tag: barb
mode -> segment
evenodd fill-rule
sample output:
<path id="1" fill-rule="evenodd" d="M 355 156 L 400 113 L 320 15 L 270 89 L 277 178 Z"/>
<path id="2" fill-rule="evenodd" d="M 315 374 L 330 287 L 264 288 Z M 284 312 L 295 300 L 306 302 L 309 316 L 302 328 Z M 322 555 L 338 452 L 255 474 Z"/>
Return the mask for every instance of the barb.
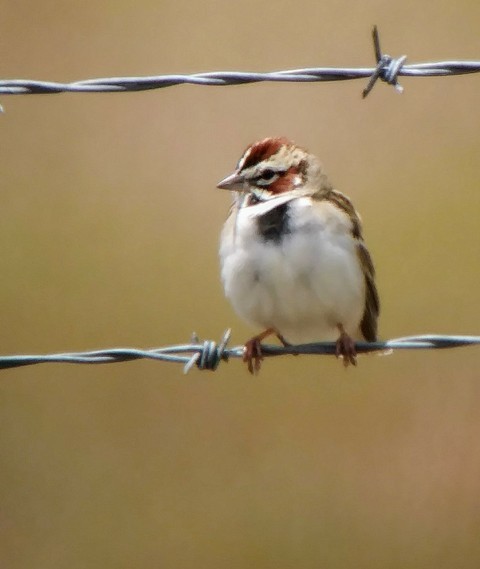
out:
<path id="1" fill-rule="evenodd" d="M 222 360 L 226 362 L 231 358 L 243 358 L 243 346 L 227 348 L 231 333 L 228 328 L 218 344 L 213 341 L 200 342 L 195 334 L 192 339 L 192 343 L 151 349 L 147 350 L 127 348 L 119 348 L 72 353 L 65 353 L 45 355 L 22 355 L 0 356 L 0 370 L 44 363 L 97 364 L 117 363 L 142 359 L 149 359 L 165 362 L 184 364 L 184 373 L 188 373 L 195 365 L 199 369 L 216 370 Z M 422 335 L 403 337 L 380 342 L 356 342 L 357 353 L 365 353 L 412 349 L 444 349 L 465 346 L 480 345 L 480 336 L 461 336 Z M 284 347 L 271 345 L 262 345 L 262 352 L 265 357 L 275 357 L 287 355 L 335 355 L 335 342 L 322 342 Z"/>
<path id="2" fill-rule="evenodd" d="M 220 86 L 262 82 L 313 82 L 336 81 L 370 78 L 368 85 L 363 91 L 363 97 L 367 96 L 379 78 L 399 91 L 403 89 L 398 83 L 398 76 L 424 77 L 457 75 L 480 72 L 480 61 L 449 61 L 404 65 L 407 56 L 396 58 L 381 53 L 378 31 L 374 26 L 373 37 L 377 65 L 373 68 L 346 68 L 328 67 L 285 70 L 265 73 L 225 71 L 185 75 L 180 74 L 138 77 L 120 77 L 89 79 L 66 83 L 22 79 L 0 80 L 0 95 L 49 94 L 67 92 L 85 93 L 102 92 L 127 92 L 157 89 L 183 84 Z"/>
<path id="3" fill-rule="evenodd" d="M 400 73 L 407 56 L 402 56 L 396 59 L 386 54 L 382 55 L 378 31 L 377 26 L 374 26 L 372 33 L 373 38 L 375 55 L 377 63 L 377 66 L 372 74 L 367 86 L 362 93 L 362 97 L 365 98 L 371 91 L 379 78 L 388 84 L 393 85 L 398 92 L 403 92 L 403 87 L 398 84 L 398 76 Z"/>

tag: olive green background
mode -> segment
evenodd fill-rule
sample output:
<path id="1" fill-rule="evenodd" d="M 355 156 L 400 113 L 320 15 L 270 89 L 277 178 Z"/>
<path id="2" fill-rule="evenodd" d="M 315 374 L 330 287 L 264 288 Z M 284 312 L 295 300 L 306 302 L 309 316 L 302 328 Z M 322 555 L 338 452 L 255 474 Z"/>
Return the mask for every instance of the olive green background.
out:
<path id="1" fill-rule="evenodd" d="M 361 357 L 358 368 L 346 370 L 331 357 L 269 359 L 258 378 L 251 378 L 237 359 L 211 373 L 195 371 L 184 377 L 180 365 L 142 361 L 104 366 L 42 365 L 0 372 L 0 566 L 10 569 L 109 568 L 478 568 L 480 563 L 480 348 Z M 122 346 L 147 347 L 183 343 L 194 329 L 202 338 L 218 339 L 226 327 L 233 327 L 233 344 L 240 344 L 256 331 L 241 322 L 222 295 L 217 262 L 218 235 L 231 199 L 214 185 L 232 169 L 245 145 L 267 135 L 286 135 L 320 156 L 336 187 L 351 197 L 363 216 L 367 241 L 377 267 L 382 306 L 381 338 L 421 333 L 480 334 L 479 279 L 479 95 L 479 75 L 450 78 L 402 78 L 403 95 L 380 83 L 365 101 L 360 94 L 367 81 L 315 84 L 259 84 L 229 87 L 178 86 L 158 91 L 123 94 L 71 94 L 0 97 L 7 112 L 1 116 L 0 349 L 2 354 L 59 352 Z M 384 50 L 393 55 L 408 54 L 410 62 L 480 58 L 478 1 L 364 1 L 123 1 L 77 2 L 5 0 L 0 12 L 1 77 L 68 81 L 97 77 L 227 70 L 263 71 L 314 66 L 373 66 L 371 26 L 378 23 Z"/>

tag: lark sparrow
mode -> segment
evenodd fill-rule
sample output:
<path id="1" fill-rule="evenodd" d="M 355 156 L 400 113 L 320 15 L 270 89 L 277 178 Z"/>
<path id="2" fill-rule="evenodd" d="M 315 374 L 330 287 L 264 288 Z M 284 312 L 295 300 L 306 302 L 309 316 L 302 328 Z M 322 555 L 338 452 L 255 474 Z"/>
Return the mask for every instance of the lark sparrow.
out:
<path id="1" fill-rule="evenodd" d="M 233 172 L 218 184 L 218 188 L 234 190 L 234 202 L 221 234 L 220 250 L 221 274 L 225 293 L 237 313 L 251 324 L 264 328 L 263 332 L 247 341 L 244 350 L 244 359 L 251 374 L 258 371 L 262 360 L 261 341 L 270 335 L 275 335 L 284 344 L 320 341 L 336 341 L 336 355 L 343 357 L 344 366 L 356 365 L 355 340 L 375 341 L 377 336 L 377 318 L 379 314 L 379 300 L 374 280 L 375 272 L 370 255 L 363 241 L 360 217 L 347 197 L 333 188 L 316 157 L 284 138 L 266 138 L 247 147 Z"/>

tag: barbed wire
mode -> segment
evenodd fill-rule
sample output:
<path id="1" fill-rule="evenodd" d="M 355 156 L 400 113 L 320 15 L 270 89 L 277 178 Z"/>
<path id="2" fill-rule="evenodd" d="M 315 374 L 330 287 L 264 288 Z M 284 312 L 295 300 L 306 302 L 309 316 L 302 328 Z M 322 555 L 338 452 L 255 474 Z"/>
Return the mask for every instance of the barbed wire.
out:
<path id="1" fill-rule="evenodd" d="M 0 95 L 50 94 L 64 92 L 129 92 L 151 90 L 182 84 L 209 85 L 213 86 L 234 85 L 267 81 L 274 82 L 307 82 L 336 81 L 369 78 L 368 84 L 361 94 L 366 97 L 379 79 L 395 87 L 398 92 L 404 91 L 397 81 L 399 76 L 425 77 L 459 75 L 480 72 L 480 61 L 448 61 L 405 65 L 406 55 L 394 58 L 381 52 L 378 30 L 375 25 L 372 32 L 377 66 L 373 68 L 337 68 L 333 67 L 297 69 L 263 73 L 237 72 L 215 72 L 184 75 L 179 74 L 141 77 L 121 77 L 90 79 L 66 83 L 30 80 L 0 80 Z M 44 363 L 104 364 L 146 359 L 184 364 L 184 374 L 194 367 L 199 369 L 216 370 L 221 361 L 227 361 L 231 358 L 243 358 L 244 346 L 228 348 L 231 331 L 227 329 L 219 343 L 209 340 L 202 342 L 194 335 L 191 343 L 144 350 L 133 348 L 117 348 L 82 352 L 39 355 L 22 355 L 0 356 L 0 370 Z M 404 349 L 443 349 L 474 345 L 480 345 L 480 336 L 461 336 L 422 335 L 398 338 L 380 342 L 356 342 L 357 353 L 383 352 Z M 262 345 L 263 357 L 273 357 L 287 355 L 335 355 L 337 345 L 333 342 L 316 343 L 287 346 Z"/>
<path id="2" fill-rule="evenodd" d="M 203 370 L 215 371 L 222 361 L 228 362 L 229 358 L 243 358 L 244 347 L 240 346 L 228 348 L 231 332 L 228 328 L 218 343 L 210 340 L 201 342 L 194 333 L 191 343 L 144 350 L 132 348 L 116 348 L 83 352 L 42 355 L 22 355 L 0 356 L 0 370 L 44 363 L 97 364 L 116 363 L 144 359 L 183 364 L 185 375 L 194 367 Z M 465 346 L 480 345 L 480 336 L 451 336 L 431 335 L 408 336 L 385 341 L 369 342 L 357 342 L 355 346 L 358 354 L 376 352 L 383 353 L 395 350 L 430 349 L 445 349 Z M 336 342 L 320 342 L 314 343 L 288 346 L 262 345 L 262 353 L 265 358 L 289 355 L 335 355 Z"/>
<path id="3" fill-rule="evenodd" d="M 137 77 L 118 77 L 89 79 L 67 83 L 18 79 L 8 80 L 0 80 L 0 95 L 50 94 L 64 92 L 90 93 L 95 92 L 131 92 L 158 89 L 181 84 L 220 86 L 262 82 L 316 82 L 350 80 L 362 78 L 369 78 L 368 84 L 362 92 L 363 97 L 367 96 L 379 79 L 395 87 L 398 92 L 403 90 L 398 81 L 399 76 L 424 77 L 460 75 L 480 72 L 480 61 L 446 61 L 405 65 L 406 55 L 395 58 L 382 53 L 376 25 L 373 29 L 373 38 L 376 61 L 376 68 L 345 68 L 329 67 L 296 69 L 262 73 L 229 71 L 189 74 L 179 74 Z"/>

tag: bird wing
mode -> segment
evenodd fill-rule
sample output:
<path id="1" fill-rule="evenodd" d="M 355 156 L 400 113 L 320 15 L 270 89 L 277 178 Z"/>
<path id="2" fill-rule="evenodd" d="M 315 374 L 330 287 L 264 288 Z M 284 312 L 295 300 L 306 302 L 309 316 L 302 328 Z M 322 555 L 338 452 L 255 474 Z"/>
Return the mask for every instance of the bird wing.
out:
<path id="1" fill-rule="evenodd" d="M 366 341 L 376 341 L 377 337 L 377 322 L 380 311 L 380 304 L 379 297 L 375 283 L 375 270 L 372 259 L 363 239 L 361 219 L 350 200 L 343 194 L 335 190 L 331 190 L 326 197 L 347 214 L 352 222 L 352 236 L 356 241 L 357 253 L 365 280 L 366 293 L 365 298 L 365 306 L 364 311 L 360 325 L 360 329 Z"/>

